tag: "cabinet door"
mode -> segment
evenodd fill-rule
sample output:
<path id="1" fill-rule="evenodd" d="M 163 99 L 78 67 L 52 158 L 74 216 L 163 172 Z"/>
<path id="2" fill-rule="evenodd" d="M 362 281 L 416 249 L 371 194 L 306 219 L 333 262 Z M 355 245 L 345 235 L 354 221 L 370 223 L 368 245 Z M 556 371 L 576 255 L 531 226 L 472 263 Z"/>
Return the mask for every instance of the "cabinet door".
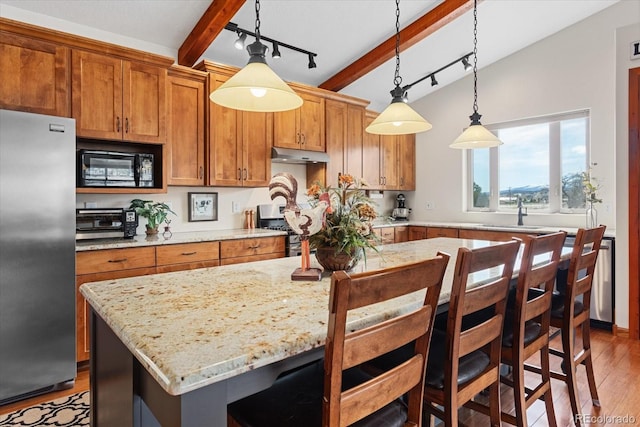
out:
<path id="1" fill-rule="evenodd" d="M 67 47 L 6 33 L 0 33 L 0 108 L 43 114 L 70 117 L 70 51 Z"/>
<path id="2" fill-rule="evenodd" d="M 381 175 L 380 170 L 380 161 L 381 157 L 380 150 L 380 136 L 376 134 L 372 134 L 364 131 L 363 136 L 362 161 L 363 169 L 363 177 L 367 182 L 371 189 L 378 189 L 382 188 L 380 179 Z M 364 129 L 375 119 L 375 116 L 367 113 L 365 118 Z"/>
<path id="3" fill-rule="evenodd" d="M 76 119 L 76 135 L 80 137 L 115 140 L 123 139 L 124 119 L 122 109 L 122 61 L 117 58 L 75 50 L 72 53 L 72 117 Z"/>
<path id="4" fill-rule="evenodd" d="M 215 103 L 209 102 L 209 131 L 208 154 L 208 184 L 222 186 L 242 186 L 242 143 L 238 127 L 240 111 L 223 107 Z M 223 84 L 229 77 L 210 72 L 209 80 L 212 90 Z"/>
<path id="5" fill-rule="evenodd" d="M 323 97 L 310 94 L 299 94 L 303 99 L 303 104 L 298 111 L 300 139 L 300 148 L 307 150 L 325 152 L 325 129 L 324 125 L 325 119 L 325 101 Z"/>
<path id="6" fill-rule="evenodd" d="M 296 149 L 300 149 L 300 143 L 301 139 L 300 132 L 298 128 L 298 115 L 299 109 L 291 110 L 273 113 L 273 143 L 275 147 Z"/>
<path id="7" fill-rule="evenodd" d="M 427 237 L 427 227 L 421 226 L 409 226 L 409 241 L 419 240 L 428 238 Z"/>
<path id="8" fill-rule="evenodd" d="M 273 113 L 243 112 L 241 117 L 242 123 L 242 155 L 243 159 L 242 176 L 242 185 L 249 187 L 267 187 L 271 178 L 271 153 L 273 130 Z"/>
<path id="9" fill-rule="evenodd" d="M 347 126 L 345 143 L 345 154 L 346 170 L 345 172 L 359 179 L 363 176 L 362 158 L 363 156 L 363 144 L 364 108 L 352 105 L 347 105 Z"/>
<path id="10" fill-rule="evenodd" d="M 398 183 L 399 167 L 397 147 L 397 139 L 395 135 L 380 135 L 380 154 L 381 172 L 383 188 L 386 189 L 396 189 L 399 187 Z"/>
<path id="11" fill-rule="evenodd" d="M 165 98 L 166 90 L 166 69 L 139 63 L 123 61 L 123 105 L 124 127 L 123 140 L 138 142 L 166 143 L 166 102 Z"/>
<path id="12" fill-rule="evenodd" d="M 325 107 L 325 125 L 326 151 L 331 160 L 326 164 L 326 185 L 337 186 L 338 182 L 338 175 L 344 173 L 346 168 L 344 156 L 345 148 L 345 140 L 347 125 L 347 104 L 331 100 L 326 100 Z"/>
<path id="13" fill-rule="evenodd" d="M 399 172 L 399 190 L 415 190 L 416 183 L 415 172 L 416 174 L 415 143 L 415 137 L 414 133 L 409 135 L 401 135 L 397 136 Z"/>
<path id="14" fill-rule="evenodd" d="M 205 143 L 204 139 L 205 107 L 205 81 L 172 76 L 168 80 L 167 106 L 169 115 L 168 138 L 169 165 L 168 180 L 168 185 L 185 185 L 204 186 L 204 153 Z"/>
<path id="15" fill-rule="evenodd" d="M 395 242 L 395 234 L 394 227 L 381 227 L 383 228 L 378 228 L 374 229 L 374 234 L 375 234 L 380 238 L 381 242 L 381 244 L 391 244 Z"/>
<path id="16" fill-rule="evenodd" d="M 394 232 L 395 230 L 395 243 L 400 243 L 409 241 L 409 227 L 407 226 L 396 226 Z"/>

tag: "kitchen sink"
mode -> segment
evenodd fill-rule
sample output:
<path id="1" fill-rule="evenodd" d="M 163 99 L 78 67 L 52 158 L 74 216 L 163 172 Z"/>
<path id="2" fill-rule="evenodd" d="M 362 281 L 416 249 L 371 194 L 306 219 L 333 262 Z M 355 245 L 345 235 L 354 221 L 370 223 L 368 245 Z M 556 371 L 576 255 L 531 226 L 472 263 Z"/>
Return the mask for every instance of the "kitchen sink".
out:
<path id="1" fill-rule="evenodd" d="M 529 225 L 514 225 L 516 226 L 506 225 L 486 224 L 482 224 L 479 226 L 483 227 L 501 229 L 537 229 L 542 228 L 541 226 Z"/>

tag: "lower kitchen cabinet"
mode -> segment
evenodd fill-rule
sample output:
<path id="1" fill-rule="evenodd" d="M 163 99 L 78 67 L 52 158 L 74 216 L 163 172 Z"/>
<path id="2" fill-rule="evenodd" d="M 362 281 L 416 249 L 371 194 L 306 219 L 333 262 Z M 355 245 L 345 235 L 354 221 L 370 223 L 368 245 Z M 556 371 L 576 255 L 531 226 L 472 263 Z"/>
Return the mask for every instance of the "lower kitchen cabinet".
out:
<path id="1" fill-rule="evenodd" d="M 484 230 L 468 229 L 459 229 L 459 238 L 464 239 L 490 240 L 493 241 L 510 241 L 513 237 L 520 238 L 537 233 L 524 233 L 505 231 Z"/>
<path id="2" fill-rule="evenodd" d="M 388 244 L 395 243 L 395 227 L 383 227 L 374 229 L 374 233 L 380 238 L 380 244 Z"/>
<path id="3" fill-rule="evenodd" d="M 218 266 L 220 265 L 220 242 L 206 242 L 190 243 L 160 246 L 156 247 L 156 256 L 157 272 L 160 273 Z"/>
<path id="4" fill-rule="evenodd" d="M 89 360 L 90 350 L 89 321 L 90 308 L 82 295 L 79 291 L 79 287 L 84 283 L 98 281 L 115 279 L 152 274 L 156 272 L 155 247 L 145 247 L 141 248 L 131 248 L 93 251 L 77 252 L 76 257 L 76 344 L 77 362 Z"/>
<path id="5" fill-rule="evenodd" d="M 262 238 L 228 240 L 220 241 L 220 265 L 226 265 L 285 257 L 285 237 L 264 237 Z"/>
<path id="6" fill-rule="evenodd" d="M 459 237 L 459 232 L 457 228 L 437 227 L 427 227 L 426 238 L 446 237 L 457 238 Z"/>
<path id="7" fill-rule="evenodd" d="M 427 237 L 427 227 L 423 226 L 409 226 L 409 241 L 419 240 L 426 239 Z"/>

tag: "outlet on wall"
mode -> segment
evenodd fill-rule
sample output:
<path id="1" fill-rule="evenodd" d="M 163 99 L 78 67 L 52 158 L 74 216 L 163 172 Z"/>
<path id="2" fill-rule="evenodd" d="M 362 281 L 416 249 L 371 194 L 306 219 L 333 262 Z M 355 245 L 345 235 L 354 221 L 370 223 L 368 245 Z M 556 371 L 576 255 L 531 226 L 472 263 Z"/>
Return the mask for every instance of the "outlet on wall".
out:
<path id="1" fill-rule="evenodd" d="M 426 210 L 430 210 L 434 209 L 435 205 L 433 202 L 427 201 L 425 204 L 425 208 Z"/>
<path id="2" fill-rule="evenodd" d="M 240 213 L 240 209 L 239 204 L 238 202 L 232 201 L 232 213 Z"/>

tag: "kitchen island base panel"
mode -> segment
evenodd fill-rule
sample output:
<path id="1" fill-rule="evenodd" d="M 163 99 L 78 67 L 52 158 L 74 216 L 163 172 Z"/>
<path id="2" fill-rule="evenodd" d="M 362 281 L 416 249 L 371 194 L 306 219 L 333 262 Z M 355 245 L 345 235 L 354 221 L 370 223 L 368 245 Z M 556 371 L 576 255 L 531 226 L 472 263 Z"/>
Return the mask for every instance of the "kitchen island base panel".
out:
<path id="1" fill-rule="evenodd" d="M 323 356 L 324 348 L 320 347 L 219 382 L 176 396 L 168 394 L 140 363 L 114 333 L 102 318 L 91 310 L 92 355 L 90 367 L 91 387 L 91 401 L 97 403 L 91 405 L 91 427 L 199 427 L 203 426 L 220 427 L 227 427 L 226 408 L 227 404 L 270 387 L 278 376 L 284 372 L 318 360 Z"/>

